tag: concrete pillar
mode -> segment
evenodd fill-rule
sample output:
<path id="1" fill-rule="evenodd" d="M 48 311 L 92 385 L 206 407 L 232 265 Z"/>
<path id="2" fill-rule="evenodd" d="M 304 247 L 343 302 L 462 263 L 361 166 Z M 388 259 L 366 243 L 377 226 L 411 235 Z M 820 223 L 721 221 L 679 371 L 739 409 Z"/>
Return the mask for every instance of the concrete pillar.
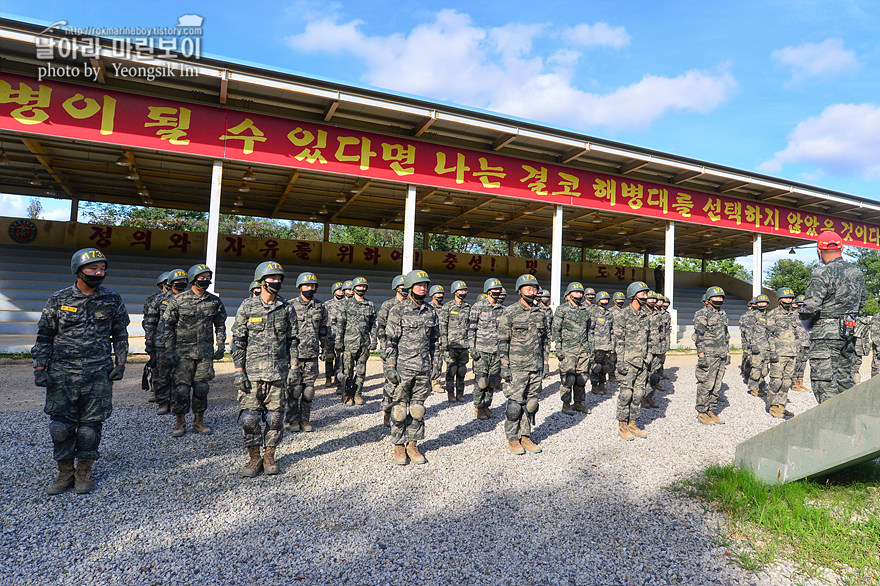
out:
<path id="1" fill-rule="evenodd" d="M 508 256 L 513 258 L 514 254 L 514 242 L 511 238 L 508 241 Z"/>
<path id="2" fill-rule="evenodd" d="M 323 242 L 329 242 L 330 234 L 330 225 L 329 221 L 325 222 L 324 221 L 323 234 Z"/>
<path id="3" fill-rule="evenodd" d="M 706 273 L 707 267 L 707 262 L 705 257 L 704 257 L 702 258 L 701 259 L 701 273 Z"/>
<path id="4" fill-rule="evenodd" d="M 78 222 L 78 218 L 79 200 L 75 198 L 71 200 L 70 217 L 70 222 Z"/>
<path id="5" fill-rule="evenodd" d="M 674 349 L 678 344 L 678 335 L 677 312 L 674 297 L 674 287 L 675 227 L 674 222 L 667 222 L 665 234 L 665 254 L 664 277 L 664 295 L 669 298 L 670 304 L 669 310 L 671 323 L 671 345 Z"/>
<path id="6" fill-rule="evenodd" d="M 761 234 L 753 234 L 753 275 L 752 279 L 753 287 L 753 297 L 761 294 L 762 292 L 763 277 L 762 248 L 762 238 Z"/>
<path id="7" fill-rule="evenodd" d="M 643 267 L 646 271 L 649 267 L 649 254 L 646 250 L 643 254 Z"/>
<path id="8" fill-rule="evenodd" d="M 415 214 L 416 208 L 416 186 L 408 185 L 407 190 L 404 218 L 404 234 L 403 249 L 402 274 L 405 275 L 413 269 L 414 259 Z"/>
<path id="9" fill-rule="evenodd" d="M 580 253 L 580 262 L 583 263 L 585 262 L 586 254 L 586 248 L 585 246 L 581 246 Z"/>
<path id="10" fill-rule="evenodd" d="M 217 267 L 217 256 L 219 233 L 220 204 L 222 180 L 223 161 L 216 160 L 213 164 L 211 186 L 208 223 L 206 258 L 205 264 L 213 271 L 212 283 L 208 290 L 213 293 L 218 278 Z"/>
<path id="11" fill-rule="evenodd" d="M 551 250 L 551 282 L 550 286 L 551 300 L 551 305 L 556 308 L 559 305 L 561 296 L 561 275 L 562 253 L 563 229 L 563 220 L 564 210 L 562 205 L 556 205 L 553 223 Z"/>

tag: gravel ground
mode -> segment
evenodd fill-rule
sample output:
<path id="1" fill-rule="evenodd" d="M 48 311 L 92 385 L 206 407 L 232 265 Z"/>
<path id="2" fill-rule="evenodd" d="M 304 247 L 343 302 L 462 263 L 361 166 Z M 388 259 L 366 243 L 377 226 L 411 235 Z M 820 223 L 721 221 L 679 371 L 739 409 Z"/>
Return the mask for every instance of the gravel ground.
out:
<path id="1" fill-rule="evenodd" d="M 716 462 L 731 462 L 737 443 L 778 423 L 764 412 L 763 400 L 748 395 L 738 376 L 739 355 L 727 369 L 723 426 L 700 426 L 695 420 L 694 356 L 671 356 L 666 360 L 671 379 L 656 397 L 661 406 L 642 415 L 649 438 L 626 443 L 618 438 L 614 419 L 616 396 L 587 396 L 592 414 L 570 417 L 559 413 L 558 376 L 547 379 L 533 437 L 545 450 L 541 455 L 509 455 L 503 431 L 503 398 L 495 397 L 492 421 L 475 421 L 471 403 L 445 403 L 445 395 L 433 394 L 427 403 L 426 440 L 420 444 L 429 464 L 394 467 L 387 432 L 380 424 L 380 363 L 374 356 L 369 363 L 365 407 L 343 407 L 330 389 L 319 386 L 313 417 L 316 433 L 287 434 L 278 452 L 282 475 L 241 480 L 237 473 L 246 460 L 232 387 L 231 363 L 218 363 L 207 418 L 214 435 L 171 438 L 172 417 L 159 417 L 139 387 L 141 366 L 132 362 L 125 380 L 115 385 L 114 416 L 105 424 L 101 458 L 95 467 L 96 489 L 91 495 L 47 497 L 44 490 L 55 474 L 41 391 L 33 386 L 30 365 L 23 361 L 0 363 L 0 432 L 5 439 L 0 447 L 0 584 L 270 584 L 294 581 L 319 584 L 804 584 L 811 583 L 783 562 L 757 575 L 731 565 L 719 539 L 724 527 L 723 517 L 663 487 Z M 812 393 L 790 393 L 790 408 L 797 414 L 815 405 Z"/>

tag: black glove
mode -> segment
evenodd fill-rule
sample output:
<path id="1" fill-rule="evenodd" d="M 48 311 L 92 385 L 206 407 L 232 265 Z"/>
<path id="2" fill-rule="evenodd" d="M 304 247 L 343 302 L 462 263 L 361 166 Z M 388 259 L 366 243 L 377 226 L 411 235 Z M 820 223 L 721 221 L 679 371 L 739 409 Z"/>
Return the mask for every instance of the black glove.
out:
<path id="1" fill-rule="evenodd" d="M 117 381 L 122 379 L 124 375 L 125 365 L 123 364 L 116 364 L 109 374 L 107 378 L 111 381 Z"/>
<path id="2" fill-rule="evenodd" d="M 180 362 L 180 358 L 178 354 L 172 349 L 166 349 L 164 354 L 166 362 L 173 367 L 177 366 Z"/>
<path id="3" fill-rule="evenodd" d="M 223 359 L 225 355 L 225 349 L 223 348 L 217 348 L 214 353 L 212 358 L 216 361 Z"/>
<path id="4" fill-rule="evenodd" d="M 50 378 L 46 369 L 34 370 L 34 380 L 36 386 L 45 388 L 48 387 L 51 382 L 51 378 Z"/>
<path id="5" fill-rule="evenodd" d="M 616 369 L 617 369 L 617 373 L 623 376 L 625 376 L 628 372 L 628 367 L 626 363 L 622 361 L 618 363 Z"/>
<path id="6" fill-rule="evenodd" d="M 247 393 L 251 390 L 252 386 L 248 378 L 246 373 L 243 371 L 236 371 L 234 378 L 234 385 L 237 390 Z"/>
<path id="7" fill-rule="evenodd" d="M 478 350 L 473 349 L 471 351 L 470 349 L 470 354 L 471 358 L 475 361 L 479 361 L 481 358 L 481 354 Z"/>
<path id="8" fill-rule="evenodd" d="M 700 367 L 704 368 L 708 367 L 708 361 L 706 357 L 704 356 L 700 356 L 698 357 L 697 366 Z"/>
<path id="9" fill-rule="evenodd" d="M 725 363 L 726 365 L 730 365 L 731 363 L 731 356 L 728 354 L 726 357 L 726 361 Z"/>
<path id="10" fill-rule="evenodd" d="M 396 368 L 392 366 L 386 366 L 384 369 L 384 373 L 387 380 L 391 383 L 395 385 L 399 384 L 401 379 L 398 372 Z"/>
<path id="11" fill-rule="evenodd" d="M 755 355 L 759 355 L 761 352 L 760 348 L 758 346 L 754 345 L 752 345 L 751 348 L 751 353 Z"/>
<path id="12" fill-rule="evenodd" d="M 509 382 L 512 380 L 512 374 L 511 370 L 509 366 L 502 365 L 500 372 L 501 377 L 504 381 Z"/>
<path id="13" fill-rule="evenodd" d="M 378 346 L 378 342 L 377 339 L 373 339 L 371 342 L 370 349 L 370 351 L 374 351 L 376 350 Z"/>
<path id="14" fill-rule="evenodd" d="M 155 350 L 155 346 L 153 342 L 151 341 L 145 341 L 145 350 L 147 354 L 152 356 Z"/>
<path id="15" fill-rule="evenodd" d="M 150 369 L 155 368 L 156 366 L 156 358 L 155 354 L 151 354 L 150 357 L 145 366 Z"/>
<path id="16" fill-rule="evenodd" d="M 300 384 L 302 377 L 302 373 L 301 369 L 297 368 L 291 368 L 288 373 L 287 382 L 288 387 L 292 387 Z"/>
<path id="17" fill-rule="evenodd" d="M 770 360 L 771 363 L 775 363 L 779 362 L 779 358 L 777 352 L 773 351 L 772 350 L 769 354 Z"/>
<path id="18" fill-rule="evenodd" d="M 559 362 L 562 362 L 564 359 L 564 354 L 561 350 L 557 350 L 556 352 L 556 356 Z"/>
<path id="19" fill-rule="evenodd" d="M 335 360 L 336 356 L 336 353 L 334 347 L 327 347 L 325 350 L 325 360 Z"/>

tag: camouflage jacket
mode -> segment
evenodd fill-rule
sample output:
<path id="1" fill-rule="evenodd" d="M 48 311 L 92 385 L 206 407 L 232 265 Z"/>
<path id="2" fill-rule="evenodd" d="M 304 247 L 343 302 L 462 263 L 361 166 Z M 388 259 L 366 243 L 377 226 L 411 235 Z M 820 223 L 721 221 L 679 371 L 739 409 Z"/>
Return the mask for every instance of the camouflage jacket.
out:
<path id="1" fill-rule="evenodd" d="M 545 306 L 539 301 L 536 306 L 541 310 L 544 315 L 545 324 L 545 328 L 549 336 L 552 328 L 552 323 L 554 315 L 553 309 L 549 306 Z"/>
<path id="2" fill-rule="evenodd" d="M 143 307 L 143 312 L 142 325 L 145 336 L 145 341 L 149 341 L 153 342 L 155 339 L 155 333 L 161 314 L 157 299 L 161 297 L 166 297 L 168 292 L 160 290 L 146 297 Z M 164 309 L 165 305 L 160 308 Z"/>
<path id="3" fill-rule="evenodd" d="M 388 315 L 385 334 L 386 344 L 382 357 L 386 364 L 393 365 L 399 370 L 430 375 L 433 361 L 439 341 L 439 322 L 436 311 L 426 303 L 416 304 L 410 297 L 405 300 L 393 305 Z"/>
<path id="4" fill-rule="evenodd" d="M 668 339 L 668 335 L 666 329 L 666 322 L 662 309 L 655 309 L 649 312 L 649 330 L 648 351 L 652 354 L 661 354 L 665 352 L 664 347 Z"/>
<path id="5" fill-rule="evenodd" d="M 646 361 L 650 326 L 647 309 L 636 310 L 631 305 L 625 305 L 620 312 L 619 316 L 615 317 L 613 323 L 613 330 L 615 338 L 615 351 L 617 355 L 618 363 L 624 362 L 637 367 L 642 367 Z"/>
<path id="6" fill-rule="evenodd" d="M 154 299 L 155 309 L 151 308 L 151 311 L 155 311 L 158 317 L 155 329 L 152 338 L 155 348 L 164 348 L 166 335 L 167 325 L 164 319 L 164 314 L 168 304 L 175 293 L 171 290 Z"/>
<path id="7" fill-rule="evenodd" d="M 202 359 L 211 358 L 214 352 L 214 337 L 217 349 L 225 347 L 226 335 L 225 321 L 227 316 L 225 306 L 217 295 L 206 291 L 202 296 L 196 295 L 191 288 L 171 297 L 163 316 L 165 322 L 164 345 L 165 349 L 174 349 L 180 357 L 191 359 Z"/>
<path id="8" fill-rule="evenodd" d="M 872 341 L 872 348 L 876 351 L 880 351 L 880 313 L 873 315 L 871 322 L 870 329 L 870 337 Z"/>
<path id="9" fill-rule="evenodd" d="M 868 356 L 871 352 L 871 348 L 870 329 L 872 320 L 871 316 L 865 314 L 861 314 L 856 318 L 855 339 L 855 351 L 858 356 Z"/>
<path id="10" fill-rule="evenodd" d="M 729 351 L 728 317 L 724 309 L 716 310 L 710 306 L 703 311 L 699 311 L 695 314 L 694 327 L 697 352 L 702 353 L 706 356 L 726 356 Z"/>
<path id="11" fill-rule="evenodd" d="M 381 343 L 381 347 L 384 351 L 385 344 L 387 320 L 389 313 L 392 307 L 400 302 L 395 294 L 395 296 L 384 301 L 381 305 L 377 313 L 377 339 Z"/>
<path id="12" fill-rule="evenodd" d="M 58 371 L 77 373 L 91 372 L 112 366 L 111 349 L 117 360 L 125 363 L 129 349 L 127 327 L 131 323 L 120 294 L 100 285 L 91 295 L 83 294 L 75 285 L 56 292 L 48 300 L 40 317 L 36 342 L 31 351 L 35 367 L 43 367 Z"/>
<path id="13" fill-rule="evenodd" d="M 769 339 L 770 334 L 767 328 L 769 312 L 766 311 L 754 310 L 754 316 L 751 322 L 749 333 L 749 349 L 756 348 L 762 352 L 770 352 L 771 346 Z"/>
<path id="14" fill-rule="evenodd" d="M 364 347 L 368 347 L 378 343 L 376 328 L 377 313 L 373 302 L 366 299 L 359 301 L 355 296 L 343 301 L 337 315 L 337 330 L 335 338 L 336 345 L 351 351 Z"/>
<path id="15" fill-rule="evenodd" d="M 808 283 L 804 303 L 800 310 L 800 319 L 816 319 L 810 333 L 810 340 L 827 339 L 841 339 L 839 318 L 848 315 L 855 316 L 865 304 L 866 292 L 864 275 L 861 270 L 839 257 L 816 269 L 813 273 Z"/>
<path id="16" fill-rule="evenodd" d="M 798 330 L 800 326 L 798 315 L 794 310 L 787 310 L 779 306 L 766 313 L 766 332 L 769 350 L 776 352 L 778 356 L 794 357 L 798 354 L 801 344 L 798 338 Z"/>
<path id="17" fill-rule="evenodd" d="M 460 349 L 468 349 L 468 322 L 470 310 L 470 305 L 465 300 L 459 305 L 454 299 L 444 304 L 442 311 L 439 311 L 441 347 L 445 350 L 449 348 Z"/>
<path id="18" fill-rule="evenodd" d="M 754 308 L 749 308 L 740 316 L 739 321 L 740 334 L 743 351 L 748 353 L 750 350 L 750 330 L 754 323 L 756 311 Z"/>
<path id="19" fill-rule="evenodd" d="M 618 308 L 617 305 L 612 303 L 609 307 L 609 313 L 611 317 L 613 323 L 618 317 L 623 310 L 622 308 Z M 614 344 L 614 339 L 615 335 L 612 326 L 612 348 Z M 623 306 L 626 307 L 626 305 Z"/>
<path id="20" fill-rule="evenodd" d="M 554 315 L 551 328 L 551 337 L 554 343 L 558 354 L 567 355 L 575 355 L 586 354 L 591 351 L 590 339 L 591 313 L 586 305 L 574 305 L 568 300 L 558 306 Z"/>
<path id="21" fill-rule="evenodd" d="M 468 320 L 468 346 L 470 350 L 475 350 L 481 353 L 498 354 L 498 321 L 504 310 L 500 303 L 493 305 L 486 299 L 479 299 L 470 309 Z"/>
<path id="22" fill-rule="evenodd" d="M 699 317 L 706 313 L 708 307 L 704 306 L 695 311 L 693 320 L 693 324 L 695 325 Z M 694 328 L 692 335 L 692 339 L 695 343 L 695 347 L 699 347 L 700 333 Z"/>
<path id="23" fill-rule="evenodd" d="M 332 297 L 323 304 L 328 314 L 328 324 L 335 341 L 338 334 L 337 328 L 337 324 L 339 317 L 339 313 L 342 306 L 343 300 L 338 299 L 334 296 L 330 296 Z"/>
<path id="24" fill-rule="evenodd" d="M 318 300 L 304 300 L 300 294 L 289 302 L 294 308 L 298 322 L 298 358 L 305 360 L 318 358 L 322 349 L 333 348 L 334 342 L 329 324 L 329 317 L 323 303 Z"/>
<path id="25" fill-rule="evenodd" d="M 244 300 L 239 307 L 232 328 L 231 354 L 236 368 L 243 368 L 251 381 L 285 381 L 290 368 L 299 364 L 296 352 L 290 350 L 298 346 L 298 323 L 296 311 L 283 297 L 277 296 L 272 304 L 266 304 L 261 298 L 252 296 Z"/>
<path id="26" fill-rule="evenodd" d="M 666 353 L 670 350 L 672 337 L 672 331 L 671 316 L 667 308 L 660 311 L 661 312 L 664 329 L 664 334 L 662 340 L 662 353 Z"/>
<path id="27" fill-rule="evenodd" d="M 604 310 L 600 308 L 595 311 L 591 317 L 589 334 L 588 339 L 593 350 L 611 351 L 613 348 L 613 338 L 612 334 L 613 328 L 613 317 L 609 310 Z"/>
<path id="28" fill-rule="evenodd" d="M 539 372 L 543 370 L 544 364 L 549 358 L 549 333 L 546 328 L 544 312 L 536 307 L 526 307 L 521 301 L 505 308 L 497 323 L 498 335 L 498 347 L 499 357 L 502 365 L 508 365 L 513 369 L 534 372 Z"/>

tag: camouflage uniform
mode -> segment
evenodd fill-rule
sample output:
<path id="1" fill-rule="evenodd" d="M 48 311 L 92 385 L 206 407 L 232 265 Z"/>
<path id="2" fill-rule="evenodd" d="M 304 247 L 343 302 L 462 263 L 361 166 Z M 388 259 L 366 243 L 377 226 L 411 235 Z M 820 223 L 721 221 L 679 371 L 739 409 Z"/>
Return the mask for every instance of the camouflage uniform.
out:
<path id="1" fill-rule="evenodd" d="M 770 363 L 770 353 L 772 345 L 769 340 L 767 313 L 756 307 L 749 329 L 749 377 L 747 384 L 750 394 L 757 396 L 763 396 L 768 389 L 764 379 L 768 376 L 771 368 Z M 788 377 L 791 378 L 791 372 Z"/>
<path id="2" fill-rule="evenodd" d="M 336 338 L 336 348 L 342 348 L 342 356 L 343 390 L 346 400 L 361 399 L 364 383 L 367 362 L 371 349 L 376 349 L 378 342 L 376 328 L 377 313 L 373 302 L 367 299 L 358 300 L 354 295 L 343 303 L 338 315 L 338 330 Z"/>
<path id="3" fill-rule="evenodd" d="M 751 342 L 750 333 L 756 318 L 757 310 L 754 306 L 754 297 L 749 304 L 747 310 L 740 316 L 739 321 L 740 334 L 742 347 L 741 367 L 740 369 L 741 375 L 745 384 L 749 383 L 751 371 Z"/>
<path id="4" fill-rule="evenodd" d="M 799 350 L 793 375 L 793 382 L 792 389 L 798 391 L 807 391 L 810 390 L 803 386 L 803 381 L 810 344 L 809 339 L 810 335 L 804 327 L 803 323 L 799 321 L 798 338 L 800 342 Z M 804 296 L 800 295 L 795 300 L 795 312 L 799 314 L 803 303 Z"/>
<path id="5" fill-rule="evenodd" d="M 235 368 L 242 369 L 246 377 L 253 385 L 252 389 L 239 391 L 240 417 L 246 446 L 278 446 L 283 436 L 283 423 L 286 383 L 290 369 L 299 367 L 296 349 L 298 345 L 298 326 L 297 315 L 292 305 L 278 294 L 272 303 L 268 304 L 259 297 L 251 297 L 243 301 L 238 309 L 232 331 L 231 352 Z M 265 422 L 265 428 L 261 429 L 261 422 Z"/>
<path id="6" fill-rule="evenodd" d="M 463 300 L 459 303 L 456 299 L 446 302 L 439 313 L 440 335 L 440 342 L 447 368 L 445 378 L 447 396 L 462 401 L 464 400 L 464 384 L 469 357 L 468 346 L 468 328 L 470 308 L 470 304 Z"/>
<path id="7" fill-rule="evenodd" d="M 125 363 L 129 349 L 127 327 L 130 322 L 125 306 L 119 294 L 101 285 L 90 295 L 83 294 L 75 285 L 56 292 L 50 297 L 41 313 L 36 341 L 31 351 L 35 366 L 44 368 L 49 378 L 44 411 L 51 418 L 49 427 L 53 443 L 55 460 L 98 460 L 103 422 L 112 414 L 112 383 L 108 376 L 113 368 L 112 352 L 118 362 Z"/>
<path id="8" fill-rule="evenodd" d="M 564 406 L 570 405 L 573 399 L 575 403 L 583 403 L 586 395 L 585 386 L 590 373 L 588 369 L 591 346 L 589 341 L 591 322 L 591 312 L 585 304 L 579 305 L 567 299 L 557 307 L 551 326 L 551 336 L 556 348 L 556 354 L 559 361 L 560 385 L 560 397 Z"/>
<path id="9" fill-rule="evenodd" d="M 880 317 L 880 313 L 873 315 L 871 322 L 870 331 L 871 344 L 873 352 L 872 356 L 871 373 L 872 378 L 880 373 Z"/>
<path id="10" fill-rule="evenodd" d="M 821 403 L 853 386 L 854 339 L 850 336 L 841 335 L 841 326 L 843 318 L 848 316 L 854 319 L 865 303 L 866 296 L 864 275 L 858 268 L 838 257 L 815 270 L 808 284 L 803 307 L 800 315 L 802 319 L 816 319 L 810 333 L 810 349 L 809 354 L 812 388 L 817 401 Z"/>
<path id="11" fill-rule="evenodd" d="M 725 372 L 725 366 L 729 358 L 729 342 L 728 319 L 726 312 L 722 309 L 718 309 L 708 306 L 697 311 L 694 318 L 694 339 L 698 354 L 704 354 L 704 358 L 699 360 L 696 369 L 697 389 L 696 410 L 700 413 L 714 413 L 717 409 L 718 397 Z"/>
<path id="12" fill-rule="evenodd" d="M 328 321 L 331 334 L 334 338 L 334 340 L 338 339 L 339 333 L 338 325 L 342 311 L 346 301 L 345 297 L 337 298 L 335 295 L 323 304 L 328 314 Z M 325 377 L 335 385 L 337 394 L 342 394 L 341 373 L 341 368 L 342 360 L 340 355 L 341 349 L 336 347 L 331 359 L 329 356 L 325 360 Z"/>
<path id="13" fill-rule="evenodd" d="M 153 342 L 154 352 L 151 361 L 155 359 L 155 365 L 152 370 L 152 380 L 157 403 L 164 414 L 169 412 L 171 403 L 173 364 L 168 361 L 165 355 L 165 342 L 167 325 L 164 319 L 164 312 L 175 293 L 172 289 L 154 298 L 149 308 L 145 310 L 144 319 L 145 339 L 148 335 Z M 154 326 L 152 323 L 152 315 L 156 315 Z M 149 327 L 147 314 L 151 315 Z"/>
<path id="14" fill-rule="evenodd" d="M 616 419 L 620 422 L 637 421 L 640 416 L 640 406 L 647 383 L 647 351 L 649 339 L 650 319 L 646 308 L 634 309 L 631 303 L 624 306 L 613 322 L 613 330 L 615 341 L 615 351 L 617 355 L 617 378 L 619 382 L 619 393 Z"/>
<path id="15" fill-rule="evenodd" d="M 593 353 L 593 363 L 590 373 L 592 392 L 603 395 L 606 391 L 605 386 L 606 375 L 611 373 L 616 364 L 611 359 L 613 347 L 613 315 L 610 309 L 603 309 L 601 305 L 597 305 L 598 309 L 593 315 L 590 321 L 590 332 L 588 337 Z"/>
<path id="16" fill-rule="evenodd" d="M 473 361 L 473 371 L 475 379 L 475 385 L 473 395 L 473 403 L 475 408 L 488 410 L 491 406 L 494 392 L 501 392 L 500 365 L 498 342 L 498 321 L 504 310 L 499 300 L 494 305 L 486 298 L 481 298 L 471 307 L 468 318 L 468 345 Z"/>
<path id="17" fill-rule="evenodd" d="M 610 369 L 608 373 L 608 380 L 611 382 L 616 380 L 616 367 L 617 363 L 616 344 L 615 336 L 613 326 L 614 321 L 618 318 L 626 305 L 626 301 L 624 298 L 624 304 L 619 307 L 615 300 L 609 307 L 608 313 L 609 313 L 612 323 L 612 329 L 611 333 L 612 339 L 612 349 L 609 356 Z"/>
<path id="18" fill-rule="evenodd" d="M 668 378 L 665 373 L 665 362 L 666 356 L 671 347 L 672 333 L 672 329 L 671 316 L 668 310 L 668 306 L 664 305 L 661 310 L 663 333 L 661 341 L 660 367 L 659 369 L 660 377 L 664 379 Z M 668 303 L 668 299 L 664 298 L 665 303 Z"/>
<path id="19" fill-rule="evenodd" d="M 145 351 L 150 358 L 144 367 L 142 382 L 142 389 L 150 391 L 152 395 L 150 401 L 154 401 L 156 397 L 156 384 L 157 364 L 155 346 L 155 332 L 160 316 L 159 308 L 156 304 L 156 298 L 166 296 L 167 292 L 164 288 L 153 293 L 146 298 L 143 305 L 143 309 L 142 326 L 144 331 L 145 347 Z"/>
<path id="20" fill-rule="evenodd" d="M 383 302 L 380 307 L 377 313 L 377 338 L 381 345 L 382 356 L 385 357 L 387 319 L 392 308 L 401 301 L 395 296 Z M 393 400 L 393 392 L 395 384 L 389 380 L 386 375 L 383 387 L 383 396 L 381 404 L 382 410 L 386 413 L 390 413 Z"/>
<path id="21" fill-rule="evenodd" d="M 856 319 L 854 347 L 855 345 L 855 356 L 853 362 L 853 373 L 855 385 L 861 382 L 860 371 L 864 357 L 871 355 L 871 341 L 870 336 L 871 316 L 864 314 L 860 314 Z"/>
<path id="22" fill-rule="evenodd" d="M 291 350 L 291 354 L 297 354 L 299 367 L 292 385 L 288 388 L 286 422 L 290 425 L 310 422 L 311 405 L 315 395 L 315 385 L 318 375 L 318 364 L 319 356 L 334 348 L 333 340 L 329 325 L 329 317 L 323 303 L 315 299 L 305 300 L 300 294 L 289 303 L 294 308 L 297 325 L 298 350 Z"/>
<path id="23" fill-rule="evenodd" d="M 190 289 L 171 297 L 163 316 L 166 326 L 164 341 L 166 357 L 175 364 L 173 374 L 174 390 L 172 404 L 173 414 L 185 414 L 192 408 L 193 413 L 202 413 L 206 410 L 209 387 L 208 382 L 214 378 L 214 340 L 219 353 L 225 346 L 227 313 L 224 305 L 218 296 L 207 291 L 200 296 Z"/>
<path id="24" fill-rule="evenodd" d="M 787 403 L 788 392 L 791 387 L 795 364 L 800 345 L 798 337 L 799 320 L 795 311 L 780 305 L 768 312 L 766 319 L 766 331 L 769 347 L 769 370 L 770 382 L 767 389 L 766 402 L 768 406 L 780 406 L 784 408 Z"/>
<path id="25" fill-rule="evenodd" d="M 660 376 L 660 372 L 664 350 L 664 341 L 669 338 L 665 328 L 666 321 L 663 315 L 662 309 L 656 304 L 653 309 L 649 310 L 648 319 L 649 324 L 648 351 L 646 358 L 646 362 L 648 367 L 647 376 L 647 384 L 643 400 L 652 403 L 651 397 L 654 391 L 659 389 Z"/>

